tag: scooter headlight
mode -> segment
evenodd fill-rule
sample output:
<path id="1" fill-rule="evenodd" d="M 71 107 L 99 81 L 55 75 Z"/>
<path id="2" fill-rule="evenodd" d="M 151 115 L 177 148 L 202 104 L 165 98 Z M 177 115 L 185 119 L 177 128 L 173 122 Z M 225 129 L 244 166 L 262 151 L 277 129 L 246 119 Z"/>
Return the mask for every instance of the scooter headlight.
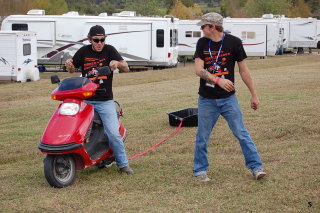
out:
<path id="1" fill-rule="evenodd" d="M 63 115 L 74 115 L 78 113 L 80 109 L 80 105 L 76 103 L 63 103 L 60 109 L 59 113 Z"/>

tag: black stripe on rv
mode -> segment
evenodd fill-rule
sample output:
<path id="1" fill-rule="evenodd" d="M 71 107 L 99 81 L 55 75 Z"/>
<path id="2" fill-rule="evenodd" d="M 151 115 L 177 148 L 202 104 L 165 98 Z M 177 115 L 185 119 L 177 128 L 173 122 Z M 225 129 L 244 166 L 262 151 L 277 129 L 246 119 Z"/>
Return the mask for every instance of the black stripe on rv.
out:
<path id="1" fill-rule="evenodd" d="M 76 42 L 69 41 L 65 41 L 71 43 L 69 44 L 68 44 L 59 48 L 55 50 L 50 52 L 40 58 L 50 58 L 62 51 L 66 49 L 75 45 L 75 44 L 79 44 L 80 41 L 81 43 L 89 39 L 87 38 L 80 40 Z M 106 36 L 114 35 L 119 34 L 131 33 L 140 32 L 146 32 L 150 30 L 144 30 L 142 31 L 131 31 L 115 33 L 106 34 Z M 40 41 L 44 41 L 46 40 L 42 40 Z"/>

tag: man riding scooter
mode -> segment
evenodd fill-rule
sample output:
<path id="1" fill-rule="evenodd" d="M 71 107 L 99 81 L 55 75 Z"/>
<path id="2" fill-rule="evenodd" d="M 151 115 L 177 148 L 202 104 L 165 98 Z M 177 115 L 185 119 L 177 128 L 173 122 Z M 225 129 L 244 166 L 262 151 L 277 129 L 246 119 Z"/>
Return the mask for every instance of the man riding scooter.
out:
<path id="1" fill-rule="evenodd" d="M 113 99 L 112 84 L 114 70 L 118 69 L 123 72 L 128 72 L 129 68 L 127 63 L 113 46 L 105 44 L 105 31 L 103 27 L 99 25 L 91 26 L 88 37 L 90 44 L 81 48 L 77 51 L 72 59 L 68 59 L 65 64 L 66 68 L 69 73 L 73 73 L 79 68 L 81 69 L 83 78 L 93 73 L 91 73 L 96 67 L 109 66 L 112 71 L 111 75 L 108 78 L 99 80 L 99 86 L 98 90 L 104 92 L 97 92 L 96 95 L 85 100 L 86 103 L 93 105 L 94 109 L 99 115 L 103 123 L 105 135 L 108 137 L 111 149 L 112 149 L 115 157 L 115 160 L 120 172 L 128 174 L 134 174 L 133 170 L 129 167 L 128 160 L 123 142 L 118 130 L 119 126 L 115 104 Z"/>

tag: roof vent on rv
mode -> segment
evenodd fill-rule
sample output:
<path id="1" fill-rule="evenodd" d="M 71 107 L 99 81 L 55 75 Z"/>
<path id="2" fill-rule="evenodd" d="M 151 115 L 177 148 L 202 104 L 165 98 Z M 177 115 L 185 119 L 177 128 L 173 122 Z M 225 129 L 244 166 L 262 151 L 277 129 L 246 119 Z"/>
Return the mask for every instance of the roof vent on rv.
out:
<path id="1" fill-rule="evenodd" d="M 273 19 L 273 14 L 266 14 L 262 15 L 262 18 L 265 19 Z"/>
<path id="2" fill-rule="evenodd" d="M 33 10 L 29 10 L 27 13 L 27 15 L 45 15 L 45 10 L 39 9 L 31 9 Z"/>
<path id="3" fill-rule="evenodd" d="M 115 13 L 116 16 L 130 16 L 131 17 L 136 16 L 136 12 L 134 11 L 123 11 L 119 13 Z"/>
<path id="4" fill-rule="evenodd" d="M 107 17 L 109 15 L 105 12 L 103 13 L 101 13 L 97 16 L 102 17 Z"/>
<path id="5" fill-rule="evenodd" d="M 65 16 L 79 16 L 79 13 L 75 11 L 70 11 L 64 14 L 61 15 Z"/>

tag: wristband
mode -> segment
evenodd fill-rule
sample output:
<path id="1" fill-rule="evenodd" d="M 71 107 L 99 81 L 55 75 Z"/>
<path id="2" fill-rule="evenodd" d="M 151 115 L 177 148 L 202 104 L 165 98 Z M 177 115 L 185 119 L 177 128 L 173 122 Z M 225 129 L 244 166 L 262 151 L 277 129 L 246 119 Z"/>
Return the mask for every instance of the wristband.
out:
<path id="1" fill-rule="evenodd" d="M 220 77 L 216 77 L 215 80 L 215 84 L 219 84 L 218 83 L 220 79 Z"/>

